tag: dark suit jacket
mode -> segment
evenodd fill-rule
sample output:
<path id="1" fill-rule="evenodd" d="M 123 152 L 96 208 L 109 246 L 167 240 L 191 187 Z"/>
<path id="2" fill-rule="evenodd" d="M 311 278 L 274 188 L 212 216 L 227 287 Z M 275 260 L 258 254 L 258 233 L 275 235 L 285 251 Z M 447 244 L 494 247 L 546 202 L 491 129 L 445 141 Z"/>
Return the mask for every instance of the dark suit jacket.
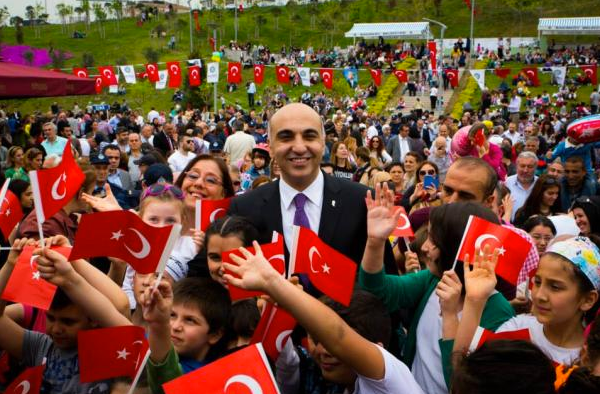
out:
<path id="1" fill-rule="evenodd" d="M 153 146 L 161 152 L 166 159 L 171 152 L 171 147 L 169 144 L 169 140 L 170 138 L 173 147 L 173 151 L 176 147 L 175 143 L 163 130 L 154 136 L 153 142 Z"/>
<path id="2" fill-rule="evenodd" d="M 400 162 L 401 154 L 399 143 L 399 135 L 394 135 L 388 142 L 386 149 L 392 158 L 393 162 Z M 425 156 L 423 151 L 425 147 L 424 142 L 420 139 L 413 138 L 407 137 L 410 151 L 414 151 L 420 155 L 422 160 L 424 160 Z"/>
<path id="3" fill-rule="evenodd" d="M 367 238 L 366 206 L 364 200 L 368 189 L 363 185 L 334 177 L 324 174 L 324 195 L 318 236 L 327 244 L 350 258 L 358 264 L 361 262 Z M 243 216 L 249 219 L 257 228 L 262 238 L 261 243 L 270 242 L 273 230 L 283 234 L 281 209 L 280 205 L 279 180 L 262 186 L 246 194 L 234 198 L 231 203 L 228 214 Z M 398 273 L 391 248 L 391 244 L 386 243 L 385 267 L 386 272 L 394 274 Z M 286 258 L 290 252 L 286 250 Z"/>

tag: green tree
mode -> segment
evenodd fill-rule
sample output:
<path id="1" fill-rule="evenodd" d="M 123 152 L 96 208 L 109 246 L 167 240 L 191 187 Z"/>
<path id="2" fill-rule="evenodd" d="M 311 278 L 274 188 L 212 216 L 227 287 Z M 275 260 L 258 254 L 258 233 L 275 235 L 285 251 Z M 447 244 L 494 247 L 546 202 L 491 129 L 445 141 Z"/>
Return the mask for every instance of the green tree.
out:
<path id="1" fill-rule="evenodd" d="M 85 67 L 93 67 L 95 64 L 95 60 L 93 54 L 88 52 L 84 52 L 82 55 L 82 66 Z"/>
<path id="2" fill-rule="evenodd" d="M 23 21 L 22 17 L 16 16 L 12 18 L 11 19 L 11 24 L 15 26 L 15 39 L 18 44 L 23 44 L 24 42 Z"/>
<path id="3" fill-rule="evenodd" d="M 67 25 L 67 17 L 69 17 L 73 12 L 73 7 L 65 4 L 66 3 L 60 3 L 56 5 L 56 6 L 58 14 L 61 20 L 61 32 L 64 34 L 68 32 Z"/>
<path id="4" fill-rule="evenodd" d="M 107 18 L 107 14 L 105 10 L 103 8 L 101 4 L 95 3 L 94 2 L 93 9 L 94 13 L 98 27 L 99 34 L 101 39 L 105 39 L 106 37 L 105 31 L 104 24 Z"/>
<path id="5" fill-rule="evenodd" d="M 519 37 L 522 31 L 523 18 L 523 14 L 529 12 L 539 9 L 542 5 L 543 2 L 540 0 L 506 0 L 504 4 L 518 13 L 519 21 Z"/>
<path id="6" fill-rule="evenodd" d="M 90 14 L 91 8 L 89 0 L 82 0 L 81 3 L 81 7 L 85 15 L 85 19 L 86 29 L 89 30 L 90 20 Z"/>
<path id="7" fill-rule="evenodd" d="M 273 7 L 273 8 L 270 12 L 273 16 L 275 20 L 275 29 L 278 30 L 279 30 L 279 17 L 281 16 L 282 12 L 282 11 L 281 7 Z"/>
<path id="8" fill-rule="evenodd" d="M 75 7 L 73 11 L 78 15 L 78 22 L 81 22 L 82 15 L 84 14 L 84 11 L 82 7 L 78 6 L 79 7 Z"/>
<path id="9" fill-rule="evenodd" d="M 159 51 L 155 49 L 150 47 L 147 47 L 143 49 L 143 55 L 148 63 L 157 63 L 159 60 L 160 55 Z"/>
<path id="10" fill-rule="evenodd" d="M 28 64 L 28 65 L 32 65 L 33 63 L 34 57 L 34 53 L 31 51 L 24 51 L 22 55 L 24 59 Z"/>
<path id="11" fill-rule="evenodd" d="M 66 55 L 63 51 L 59 50 L 54 50 L 49 53 L 52 63 L 52 67 L 58 69 L 63 68 L 65 64 L 66 56 Z"/>
<path id="12" fill-rule="evenodd" d="M 112 8 L 116 18 L 117 32 L 120 32 L 120 20 L 122 19 L 123 13 L 123 5 L 121 0 L 113 0 L 112 4 Z"/>
<path id="13" fill-rule="evenodd" d="M 0 8 L 0 42 L 4 41 L 3 40 L 3 29 L 6 22 L 10 18 L 10 14 L 8 10 L 7 6 L 4 6 Z"/>
<path id="14" fill-rule="evenodd" d="M 319 9 L 317 5 L 315 3 L 311 3 L 308 7 L 307 13 L 311 16 L 310 19 L 310 25 L 311 29 L 314 29 L 316 24 L 316 18 L 319 13 Z"/>
<path id="15" fill-rule="evenodd" d="M 254 16 L 255 28 L 255 37 L 253 38 L 257 39 L 260 38 L 260 26 L 266 24 L 267 20 L 265 16 L 261 14 L 256 13 Z"/>

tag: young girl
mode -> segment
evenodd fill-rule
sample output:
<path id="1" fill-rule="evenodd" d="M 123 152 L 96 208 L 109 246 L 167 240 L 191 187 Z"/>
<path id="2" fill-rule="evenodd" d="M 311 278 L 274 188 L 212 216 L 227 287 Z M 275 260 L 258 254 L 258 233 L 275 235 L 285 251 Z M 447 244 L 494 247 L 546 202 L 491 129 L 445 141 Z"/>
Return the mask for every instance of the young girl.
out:
<path id="1" fill-rule="evenodd" d="M 460 283 L 460 271 L 456 273 L 452 270 L 463 232 L 470 215 L 474 215 L 494 223 L 499 223 L 496 214 L 479 204 L 464 202 L 452 203 L 433 208 L 430 215 L 428 237 L 421 248 L 427 257 L 426 262 L 427 269 L 418 272 L 400 276 L 386 275 L 383 269 L 383 258 L 385 241 L 397 223 L 398 214 L 394 214 L 393 201 L 393 194 L 384 184 L 383 191 L 377 185 L 374 200 L 367 194 L 368 218 L 368 238 L 358 277 L 359 285 L 382 300 L 390 312 L 403 308 L 415 310 L 404 347 L 403 361 L 410 367 L 415 378 L 426 393 L 448 393 L 446 376 L 442 361 L 443 349 L 440 340 L 446 338 L 445 326 L 449 320 L 440 316 L 452 308 L 445 307 L 444 289 Z M 482 324 L 494 329 L 514 315 L 513 309 L 500 293 L 496 293 L 487 300 Z M 453 307 L 458 310 L 462 307 L 460 300 Z"/>
<path id="2" fill-rule="evenodd" d="M 250 189 L 254 180 L 261 176 L 270 176 L 270 167 L 269 169 L 270 157 L 269 148 L 267 144 L 261 143 L 254 148 L 251 153 L 252 163 L 251 167 L 241 175 L 242 185 L 241 184 L 242 190 L 246 190 Z"/>
<path id="3" fill-rule="evenodd" d="M 560 183 L 557 179 L 546 174 L 542 174 L 535 183 L 523 206 L 515 212 L 514 226 L 521 227 L 527 219 L 534 215 L 550 216 L 555 215 L 561 212 Z"/>
<path id="4" fill-rule="evenodd" d="M 533 281 L 532 296 L 532 315 L 519 315 L 509 320 L 499 327 L 495 332 L 506 332 L 527 329 L 532 341 L 556 363 L 570 365 L 579 358 L 584 339 L 584 325 L 586 314 L 595 313 L 600 285 L 600 252 L 597 246 L 587 237 L 574 237 L 551 244 L 541 260 Z M 476 249 L 473 269 L 469 269 L 469 258 L 464 263 L 466 293 L 462 318 L 458 327 L 454 349 L 461 351 L 475 347 L 483 333 L 483 329 L 478 327 L 482 308 L 496 285 L 496 277 L 494 271 L 497 260 L 497 251 L 493 257 L 488 253 L 482 257 Z"/>
<path id="5" fill-rule="evenodd" d="M 334 143 L 331 149 L 331 157 L 330 162 L 335 166 L 334 171 L 334 177 L 352 180 L 355 169 L 350 160 L 350 152 L 345 143 L 337 141 L 339 142 Z"/>

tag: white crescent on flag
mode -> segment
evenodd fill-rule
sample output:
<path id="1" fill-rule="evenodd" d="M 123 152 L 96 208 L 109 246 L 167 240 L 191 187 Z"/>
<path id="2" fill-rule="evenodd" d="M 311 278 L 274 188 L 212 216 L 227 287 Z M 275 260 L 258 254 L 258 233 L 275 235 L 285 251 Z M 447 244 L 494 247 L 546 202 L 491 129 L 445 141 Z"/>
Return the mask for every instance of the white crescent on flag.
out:
<path id="1" fill-rule="evenodd" d="M 55 181 L 51 189 L 51 195 L 54 200 L 60 200 L 64 198 L 66 194 L 66 184 L 61 195 L 58 193 L 58 189 L 60 185 L 61 181 L 66 182 L 67 177 L 65 172 L 63 172 Z"/>
<path id="2" fill-rule="evenodd" d="M 156 71 L 156 67 L 152 64 L 148 64 L 147 67 L 148 71 L 154 73 Z"/>
<path id="3" fill-rule="evenodd" d="M 486 233 L 479 236 L 476 240 L 474 245 L 475 249 L 479 249 L 481 254 L 482 253 L 483 253 L 481 246 L 486 240 L 491 239 L 495 240 L 496 242 L 500 243 L 499 239 L 494 235 Z M 499 253 L 499 255 L 504 255 L 505 249 L 504 249 L 502 244 L 500 244 Z"/>
<path id="4" fill-rule="evenodd" d="M 399 218 L 403 220 L 403 224 L 402 225 L 398 225 L 395 227 L 399 230 L 405 230 L 411 227 L 409 226 L 411 225 L 407 216 L 405 213 L 401 213 Z M 400 220 L 399 221 L 400 223 Z"/>
<path id="5" fill-rule="evenodd" d="M 277 336 L 275 342 L 275 346 L 278 352 L 282 352 L 284 343 L 283 342 L 289 337 L 293 330 L 284 330 Z"/>
<path id="6" fill-rule="evenodd" d="M 199 73 L 197 69 L 193 69 L 191 72 L 191 73 L 194 78 L 198 78 L 199 77 Z"/>
<path id="7" fill-rule="evenodd" d="M 456 77 L 456 72 L 454 71 L 447 71 L 447 75 L 452 77 L 452 78 Z"/>
<path id="8" fill-rule="evenodd" d="M 225 209 L 223 208 L 217 208 L 211 213 L 209 219 L 211 223 L 215 221 L 216 220 L 216 216 L 219 211 L 224 211 L 225 213 Z"/>
<path id="9" fill-rule="evenodd" d="M 283 68 L 281 68 L 279 69 L 279 73 L 282 77 L 283 76 L 287 75 L 287 71 Z"/>
<path id="10" fill-rule="evenodd" d="M 586 68 L 584 71 L 587 75 L 591 77 L 593 74 L 594 73 L 592 69 Z"/>
<path id="11" fill-rule="evenodd" d="M 536 76 L 535 75 L 535 72 L 532 70 L 528 70 L 527 69 L 526 74 L 531 76 L 532 77 Z"/>
<path id="12" fill-rule="evenodd" d="M 323 79 L 326 80 L 330 80 L 331 78 L 331 73 L 329 72 L 324 72 L 323 75 Z"/>
<path id="13" fill-rule="evenodd" d="M 232 65 L 231 70 L 232 75 L 237 76 L 237 75 L 239 72 L 239 67 L 237 66 L 233 66 Z"/>
<path id="14" fill-rule="evenodd" d="M 109 69 L 105 69 L 102 71 L 104 76 L 108 78 L 111 78 L 113 75 L 112 71 Z"/>
<path id="15" fill-rule="evenodd" d="M 173 63 L 170 67 L 171 72 L 176 75 L 177 73 L 178 75 L 179 70 L 179 66 L 178 66 L 174 64 Z"/>
<path id="16" fill-rule="evenodd" d="M 136 252 L 134 251 L 125 244 L 124 245 L 131 255 L 138 259 L 142 259 L 147 257 L 151 250 L 150 243 L 143 234 L 136 229 L 132 228 L 127 228 L 136 234 L 139 238 L 142 244 L 142 246 L 140 250 Z"/>
<path id="17" fill-rule="evenodd" d="M 31 388 L 29 381 L 25 380 L 24 380 L 15 387 L 15 391 L 17 388 L 21 388 L 21 392 L 19 393 L 16 392 L 16 391 L 13 393 L 22 394 L 28 394 Z"/>
<path id="18" fill-rule="evenodd" d="M 321 256 L 318 250 L 315 246 L 312 246 L 309 250 L 308 255 L 310 264 L 310 268 L 313 273 L 318 273 L 318 271 L 314 270 L 313 265 L 313 257 L 315 253 L 321 258 Z"/>
<path id="19" fill-rule="evenodd" d="M 253 378 L 247 375 L 243 374 L 239 374 L 231 377 L 226 382 L 223 390 L 224 394 L 227 393 L 229 386 L 235 383 L 241 384 L 245 386 L 249 389 L 251 394 L 262 394 L 263 391 L 259 383 Z M 234 391 L 237 392 L 239 391 Z"/>
<path id="20" fill-rule="evenodd" d="M 258 66 L 254 66 L 254 73 L 256 77 L 257 75 L 257 77 L 261 75 L 261 68 Z"/>
<path id="21" fill-rule="evenodd" d="M 77 76 L 80 77 L 85 78 L 87 77 L 87 73 L 85 71 L 81 70 L 80 70 L 78 71 L 77 72 Z"/>

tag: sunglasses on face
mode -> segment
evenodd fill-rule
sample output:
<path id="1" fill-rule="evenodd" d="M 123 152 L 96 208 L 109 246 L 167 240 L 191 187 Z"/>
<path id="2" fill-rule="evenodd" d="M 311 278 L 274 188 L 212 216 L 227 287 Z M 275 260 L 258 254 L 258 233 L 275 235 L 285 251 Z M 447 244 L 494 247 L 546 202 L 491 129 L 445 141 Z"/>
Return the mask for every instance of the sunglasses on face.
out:
<path id="1" fill-rule="evenodd" d="M 436 173 L 434 169 L 429 169 L 431 170 L 421 170 L 419 171 L 419 175 L 423 176 L 426 175 L 435 175 Z"/>

